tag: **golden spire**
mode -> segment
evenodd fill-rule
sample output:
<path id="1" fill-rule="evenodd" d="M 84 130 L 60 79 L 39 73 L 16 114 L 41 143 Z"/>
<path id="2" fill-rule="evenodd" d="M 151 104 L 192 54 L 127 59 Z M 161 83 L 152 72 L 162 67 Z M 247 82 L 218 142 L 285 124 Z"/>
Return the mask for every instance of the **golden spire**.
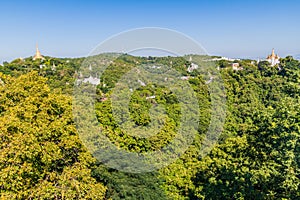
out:
<path id="1" fill-rule="evenodd" d="M 41 54 L 38 48 L 38 44 L 36 44 L 36 56 L 40 56 Z"/>
<path id="2" fill-rule="evenodd" d="M 280 58 L 278 54 L 275 54 L 275 51 L 273 47 L 272 52 L 272 54 L 270 55 L 268 55 L 267 60 L 270 64 L 271 62 L 271 66 L 275 66 L 276 64 L 280 63 L 280 59 L 279 61 Z"/>
<path id="3" fill-rule="evenodd" d="M 272 50 L 272 55 L 270 56 L 275 57 L 276 56 L 275 53 L 274 47 Z"/>
<path id="4" fill-rule="evenodd" d="M 36 44 L 36 53 L 33 58 L 33 60 L 40 59 L 44 59 L 44 58 L 41 54 L 38 48 L 38 44 Z"/>

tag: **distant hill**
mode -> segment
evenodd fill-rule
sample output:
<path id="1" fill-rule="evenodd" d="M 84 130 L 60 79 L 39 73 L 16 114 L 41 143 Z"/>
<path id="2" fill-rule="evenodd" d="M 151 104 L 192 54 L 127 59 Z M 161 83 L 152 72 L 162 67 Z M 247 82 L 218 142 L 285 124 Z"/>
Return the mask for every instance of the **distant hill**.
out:
<path id="1" fill-rule="evenodd" d="M 297 55 L 293 55 L 293 58 L 297 60 L 300 60 L 300 54 L 295 54 Z"/>

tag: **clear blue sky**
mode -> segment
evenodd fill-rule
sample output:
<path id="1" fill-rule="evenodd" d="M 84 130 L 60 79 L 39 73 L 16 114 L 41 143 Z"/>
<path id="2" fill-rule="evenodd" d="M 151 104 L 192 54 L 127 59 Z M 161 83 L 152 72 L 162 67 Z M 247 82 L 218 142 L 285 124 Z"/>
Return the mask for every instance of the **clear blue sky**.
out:
<path id="1" fill-rule="evenodd" d="M 274 47 L 281 56 L 292 54 L 300 54 L 300 0 L 276 0 L 248 1 L 236 0 L 176 1 L 162 1 L 156 0 L 146 1 L 93 1 L 89 0 L 83 1 L 70 0 L 64 1 L 56 1 L 13 0 L 0 2 L 0 25 L 1 29 L 0 46 L 0 62 L 20 57 L 26 57 L 34 54 L 36 42 L 43 54 L 58 57 L 72 57 L 85 56 L 98 44 L 110 36 L 129 29 L 144 27 L 160 27 L 173 29 L 186 34 L 202 44 L 210 54 L 234 57 L 264 57 Z"/>

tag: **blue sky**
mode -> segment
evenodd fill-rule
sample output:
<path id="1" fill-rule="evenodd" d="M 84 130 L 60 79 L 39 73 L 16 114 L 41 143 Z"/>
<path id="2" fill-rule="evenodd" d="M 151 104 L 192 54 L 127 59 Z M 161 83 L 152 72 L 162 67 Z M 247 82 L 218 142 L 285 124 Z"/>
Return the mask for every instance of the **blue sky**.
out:
<path id="1" fill-rule="evenodd" d="M 88 55 L 90 51 L 102 41 L 115 34 L 129 29 L 145 27 L 159 27 L 171 29 L 184 33 L 199 42 L 211 55 L 222 55 L 230 57 L 247 57 L 254 58 L 267 56 L 273 47 L 282 56 L 300 54 L 300 2 L 296 0 L 281 1 L 277 0 L 253 1 L 220 0 L 194 1 L 160 1 L 156 0 L 146 1 L 93 1 L 89 0 L 83 1 L 56 1 L 13 0 L 0 2 L 0 25 L 1 29 L 0 46 L 0 61 L 9 60 L 20 57 L 26 57 L 34 54 L 36 42 L 43 54 L 58 57 L 76 57 Z"/>

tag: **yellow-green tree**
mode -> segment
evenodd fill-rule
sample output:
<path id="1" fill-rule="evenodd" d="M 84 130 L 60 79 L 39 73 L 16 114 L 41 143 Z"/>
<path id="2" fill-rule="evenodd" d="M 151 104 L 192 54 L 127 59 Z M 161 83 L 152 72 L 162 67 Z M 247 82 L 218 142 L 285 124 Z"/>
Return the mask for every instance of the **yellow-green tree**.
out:
<path id="1" fill-rule="evenodd" d="M 85 149 L 81 143 L 77 134 L 72 118 L 72 113 L 71 98 L 65 95 L 51 91 L 46 83 L 46 79 L 41 77 L 34 71 L 16 78 L 0 74 L 0 183 L 0 197 L 7 199 L 103 199 L 106 188 L 102 184 L 97 182 L 91 175 L 91 170 L 94 164 L 94 159 Z"/>

